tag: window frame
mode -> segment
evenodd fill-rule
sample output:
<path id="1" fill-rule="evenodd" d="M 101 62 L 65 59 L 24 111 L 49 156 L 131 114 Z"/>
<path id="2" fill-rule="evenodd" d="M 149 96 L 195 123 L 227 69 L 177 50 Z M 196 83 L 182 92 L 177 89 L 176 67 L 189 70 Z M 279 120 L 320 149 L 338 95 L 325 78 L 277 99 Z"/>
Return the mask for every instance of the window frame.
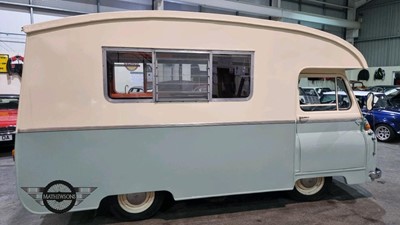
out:
<path id="1" fill-rule="evenodd" d="M 176 49 L 150 48 L 113 47 L 107 47 L 103 46 L 102 49 L 103 77 L 103 93 L 106 100 L 113 103 L 177 103 L 182 102 L 186 103 L 207 102 L 225 102 L 248 101 L 252 98 L 254 91 L 254 66 L 255 58 L 254 60 L 255 51 L 220 50 L 200 50 L 192 49 L 194 50 Z M 182 53 L 205 54 L 209 54 L 208 64 L 208 95 L 207 99 L 202 100 L 200 99 L 192 99 L 188 98 L 187 100 L 167 101 L 157 101 L 156 96 L 158 77 L 158 73 L 156 53 Z M 108 86 L 109 84 L 107 76 L 107 53 L 112 51 L 117 52 L 144 52 L 151 53 L 152 57 L 153 79 L 153 91 L 152 98 L 111 98 Z M 250 56 L 250 73 L 249 77 L 250 79 L 250 91 L 249 96 L 242 98 L 212 98 L 213 72 L 213 55 L 219 55 L 246 55 Z"/>
<path id="2" fill-rule="evenodd" d="M 107 52 L 142 52 L 151 53 L 152 57 L 152 62 L 151 64 L 154 72 L 155 64 L 153 59 L 154 57 L 154 53 L 151 49 L 135 48 L 113 47 L 102 47 L 103 69 L 103 85 L 104 97 L 105 97 L 107 101 L 114 103 L 140 102 L 145 103 L 155 102 L 154 101 L 154 94 L 152 94 L 152 98 L 113 98 L 110 96 L 107 69 Z M 153 75 L 153 82 L 154 80 L 154 73 Z M 154 86 L 153 89 L 154 91 Z"/>
<path id="3" fill-rule="evenodd" d="M 164 50 L 154 50 L 154 56 L 153 60 L 155 64 L 154 85 L 154 92 L 153 96 L 154 98 L 154 102 L 158 103 L 171 102 L 209 102 L 212 91 L 211 86 L 210 87 L 212 80 L 212 70 L 210 69 L 212 65 L 210 60 L 212 57 L 212 53 L 208 51 L 198 51 L 192 50 L 188 51 L 184 50 L 168 50 L 162 49 Z M 157 95 L 158 95 L 159 74 L 158 65 L 157 53 L 171 53 L 198 54 L 207 54 L 208 56 L 207 79 L 208 91 L 207 95 L 207 99 L 192 98 L 176 100 L 174 101 L 173 99 L 169 100 L 159 100 Z"/>
<path id="4" fill-rule="evenodd" d="M 325 104 L 317 104 L 303 105 L 299 104 L 299 107 L 302 112 L 307 113 L 315 113 L 334 112 L 347 111 L 351 109 L 354 103 L 350 95 L 350 93 L 352 90 L 349 86 L 348 82 L 345 82 L 346 80 L 342 74 L 300 74 L 298 79 L 305 78 L 325 78 L 323 79 L 330 78 L 334 78 L 335 88 L 335 103 Z M 338 79 L 339 79 L 343 80 L 347 93 L 349 101 L 349 107 L 347 108 L 340 108 L 339 105 L 339 96 L 338 83 Z M 333 105 L 337 106 L 335 110 L 318 110 L 308 111 L 303 109 L 302 106 L 309 107 L 318 107 L 331 106 L 335 106 Z M 298 88 L 302 88 L 298 85 L 297 86 Z M 298 94 L 300 97 L 300 94 L 298 90 Z"/>
<path id="5" fill-rule="evenodd" d="M 249 75 L 250 81 L 250 92 L 248 97 L 244 98 L 236 98 L 238 97 L 232 98 L 212 98 L 212 96 L 211 97 L 211 102 L 221 102 L 230 101 L 228 102 L 235 101 L 248 101 L 252 98 L 254 91 L 254 55 L 255 55 L 254 51 L 232 51 L 214 50 L 216 51 L 211 51 L 211 64 L 213 61 L 213 55 L 231 54 L 234 55 L 250 55 L 251 59 L 250 60 L 251 67 L 250 65 L 250 77 Z M 211 86 L 213 81 L 212 78 L 212 73 L 213 65 L 212 63 L 210 67 L 211 71 Z M 212 91 L 211 89 L 211 94 L 212 95 Z"/>

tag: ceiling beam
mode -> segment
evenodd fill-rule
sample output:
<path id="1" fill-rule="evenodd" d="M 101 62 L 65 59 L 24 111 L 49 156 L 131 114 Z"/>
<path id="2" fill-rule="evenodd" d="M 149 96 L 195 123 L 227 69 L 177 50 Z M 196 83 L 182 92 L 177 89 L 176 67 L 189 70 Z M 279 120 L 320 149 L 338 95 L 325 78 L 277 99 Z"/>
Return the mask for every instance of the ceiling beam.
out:
<path id="1" fill-rule="evenodd" d="M 26 7 L 34 9 L 37 9 L 46 10 L 60 12 L 76 14 L 86 14 L 87 12 L 73 10 L 69 10 L 65 9 L 52 7 L 42 6 L 31 4 L 21 3 L 17 3 L 5 1 L 0 1 L 0 5 L 12 6 L 19 7 Z"/>
<path id="2" fill-rule="evenodd" d="M 248 14 L 259 16 L 268 16 L 280 18 L 285 18 L 304 21 L 334 26 L 341 27 L 356 29 L 360 28 L 360 23 L 356 21 L 349 21 L 349 20 L 331 17 L 315 14 L 297 11 L 293 11 L 275 7 L 256 5 L 227 0 L 202 0 L 201 3 L 196 0 L 166 0 L 164 1 L 186 4 L 195 5 L 199 5 L 203 7 L 209 7 L 224 10 L 236 11 Z"/>
<path id="3" fill-rule="evenodd" d="M 371 1 L 372 0 L 354 0 L 355 2 L 355 7 L 356 9 L 362 6 Z"/>
<path id="4" fill-rule="evenodd" d="M 345 5 L 340 5 L 326 2 L 317 0 L 303 0 L 303 2 L 308 2 L 321 5 L 329 6 L 333 8 L 345 9 L 349 9 L 351 8 Z"/>

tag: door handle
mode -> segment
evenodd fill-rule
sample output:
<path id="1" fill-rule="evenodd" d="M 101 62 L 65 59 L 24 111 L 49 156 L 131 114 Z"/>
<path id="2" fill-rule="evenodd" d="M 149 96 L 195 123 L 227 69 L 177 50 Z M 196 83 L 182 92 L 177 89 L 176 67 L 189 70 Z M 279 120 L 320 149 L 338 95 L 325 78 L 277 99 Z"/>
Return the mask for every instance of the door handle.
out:
<path id="1" fill-rule="evenodd" d="M 300 116 L 299 119 L 300 121 L 304 121 L 309 119 L 309 117 L 307 116 Z"/>

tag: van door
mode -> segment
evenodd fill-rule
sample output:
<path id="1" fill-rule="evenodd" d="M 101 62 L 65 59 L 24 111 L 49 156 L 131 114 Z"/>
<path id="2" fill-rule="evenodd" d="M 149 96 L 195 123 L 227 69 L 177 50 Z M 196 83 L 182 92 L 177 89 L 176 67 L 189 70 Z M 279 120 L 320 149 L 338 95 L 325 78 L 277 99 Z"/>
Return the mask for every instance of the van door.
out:
<path id="1" fill-rule="evenodd" d="M 297 172 L 304 173 L 322 171 L 331 171 L 347 169 L 365 169 L 366 151 L 364 135 L 360 127 L 362 116 L 353 95 L 348 94 L 351 90 L 345 82 L 344 76 L 340 75 L 329 75 L 325 74 L 317 75 L 300 75 L 299 80 L 299 103 L 297 111 L 297 134 L 300 151 Z M 322 92 L 315 94 L 316 89 Z"/>

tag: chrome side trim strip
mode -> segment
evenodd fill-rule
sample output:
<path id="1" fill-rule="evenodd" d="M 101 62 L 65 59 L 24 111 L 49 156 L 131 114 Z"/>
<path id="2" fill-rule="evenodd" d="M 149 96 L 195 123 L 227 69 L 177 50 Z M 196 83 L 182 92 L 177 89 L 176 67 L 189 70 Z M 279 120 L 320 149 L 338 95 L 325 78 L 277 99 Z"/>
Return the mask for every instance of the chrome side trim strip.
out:
<path id="1" fill-rule="evenodd" d="M 366 168 L 365 167 L 361 167 L 359 168 L 355 168 L 345 169 L 335 170 L 321 171 L 305 172 L 295 173 L 295 176 L 310 175 L 314 174 L 329 173 L 346 172 L 364 171 L 365 171 Z"/>
<path id="2" fill-rule="evenodd" d="M 64 131 L 99 130 L 125 129 L 136 129 L 159 128 L 164 128 L 187 127 L 192 127 L 215 126 L 226 126 L 249 125 L 255 125 L 278 124 L 295 124 L 295 120 L 283 120 L 281 121 L 261 121 L 241 122 L 237 122 L 215 123 L 198 123 L 176 124 L 172 124 L 150 125 L 134 125 L 112 126 L 96 126 L 74 127 L 62 127 L 50 128 L 28 129 L 18 129 L 18 133 L 22 133 L 45 132 Z"/>
<path id="3" fill-rule="evenodd" d="M 298 118 L 296 122 L 299 123 L 303 124 L 306 123 L 322 123 L 339 122 L 356 122 L 358 120 L 362 119 L 362 117 L 349 118 L 343 119 L 338 118 L 336 119 L 331 119 L 317 120 L 313 120 L 312 117 L 311 115 L 309 120 L 299 120 Z"/>
<path id="4" fill-rule="evenodd" d="M 18 129 L 17 133 L 45 132 L 64 131 L 90 130 L 100 130 L 123 129 L 135 129 L 158 128 L 162 128 L 185 127 L 190 127 L 213 126 L 224 126 L 247 125 L 254 125 L 277 124 L 288 124 L 303 123 L 301 124 L 308 123 L 319 123 L 342 122 L 352 122 L 361 118 L 356 118 L 352 119 L 338 119 L 320 120 L 301 122 L 292 120 L 268 121 L 262 121 L 240 122 L 233 122 L 211 123 L 198 123 L 176 124 L 171 124 L 149 125 L 132 125 L 110 126 L 94 126 L 72 127 L 61 127 L 49 128 L 27 129 Z"/>

